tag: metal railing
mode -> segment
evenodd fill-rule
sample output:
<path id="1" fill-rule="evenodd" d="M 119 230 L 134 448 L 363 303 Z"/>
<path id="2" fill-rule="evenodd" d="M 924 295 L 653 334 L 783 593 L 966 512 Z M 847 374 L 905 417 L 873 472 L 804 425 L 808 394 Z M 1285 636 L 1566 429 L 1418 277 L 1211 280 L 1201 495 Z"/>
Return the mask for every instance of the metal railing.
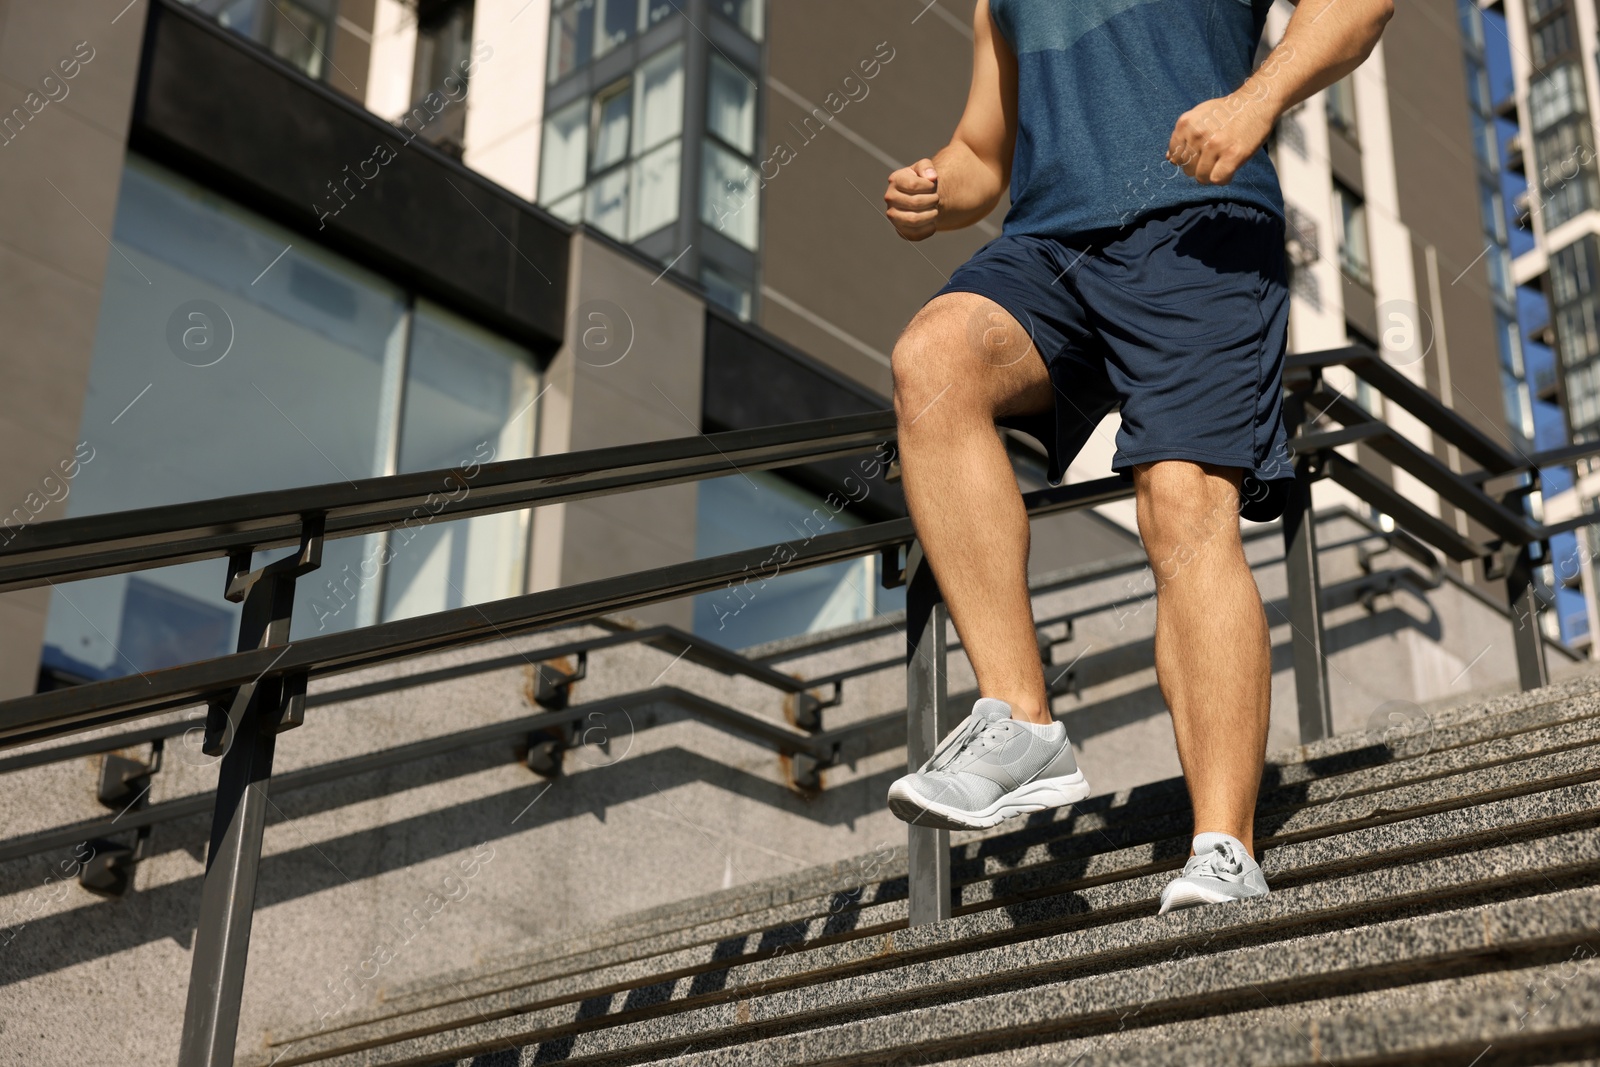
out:
<path id="1" fill-rule="evenodd" d="M 649 704 L 669 705 L 689 717 L 785 756 L 791 785 L 803 792 L 822 788 L 822 771 L 905 745 L 904 708 L 825 730 L 822 712 L 843 702 L 843 682 L 904 665 L 903 656 L 878 657 L 811 677 L 776 669 L 769 662 L 876 640 L 905 630 L 903 610 L 784 644 L 782 652 L 765 656 L 734 651 L 667 624 L 564 641 L 510 654 L 307 694 L 306 708 L 326 707 L 522 665 L 538 671 L 531 699 L 542 711 L 274 776 L 269 787 L 273 796 L 498 741 L 524 741 L 529 769 L 549 777 L 559 772 L 559 752 L 579 744 L 574 724 Z M 153 752 L 148 764 L 117 755 L 102 768 L 99 800 L 119 813 L 0 840 L 0 862 L 93 841 L 95 857 L 79 878 L 83 884 L 114 895 L 128 883 L 103 869 L 113 864 L 126 876 L 144 857 L 138 849 L 109 844 L 110 835 L 135 832 L 202 813 L 211 805 L 209 794 L 191 795 L 151 804 L 134 803 L 160 769 L 165 741 L 181 737 L 187 742 L 203 734 L 207 717 L 201 714 L 0 758 L 0 775 L 148 744 Z M 568 706 L 574 683 L 588 675 L 588 654 L 640 644 L 727 676 L 742 676 L 783 694 L 793 729 L 678 687 L 659 686 Z M 1420 595 L 1452 580 L 1476 597 L 1483 594 L 1445 570 L 1433 554 L 1399 530 L 1386 530 L 1342 505 L 1318 514 L 1319 523 L 1341 518 L 1364 529 L 1354 537 L 1318 545 L 1320 553 L 1356 546 L 1364 558 L 1362 576 L 1320 590 L 1322 611 L 1360 602 L 1374 612 L 1376 596 L 1408 587 Z M 1081 692 L 1151 667 L 1148 639 L 1092 655 L 1080 654 L 1059 671 L 1051 659 L 1055 646 L 1071 643 L 1079 620 L 1148 603 L 1149 593 L 1139 589 L 1034 620 L 1036 635 L 1051 697 Z M 1143 552 L 1066 568 L 1030 582 L 1030 597 L 1037 598 L 1148 568 Z M 1405 567 L 1373 571 L 1369 561 L 1376 551 L 1397 551 L 1424 567 L 1424 574 Z M 1269 526 L 1245 532 L 1247 543 L 1276 534 Z M 1283 563 L 1283 556 L 1256 560 L 1256 568 Z M 578 656 L 576 671 L 556 664 Z"/>
<path id="2" fill-rule="evenodd" d="M 740 470 L 776 468 L 868 451 L 894 438 L 894 416 L 886 412 L 765 428 L 49 522 L 21 528 L 0 551 L 0 592 L 225 556 L 228 560 L 225 598 L 243 605 L 237 653 L 231 655 L 0 702 L 0 748 L 57 737 L 197 705 L 206 705 L 204 751 L 221 758 L 180 1053 L 182 1067 L 232 1063 L 276 736 L 304 721 L 308 680 L 542 629 L 720 588 L 771 567 L 796 570 L 880 552 L 907 586 L 907 765 L 918 767 L 955 722 L 945 671 L 947 611 L 907 518 L 292 642 L 289 632 L 296 579 L 317 569 L 326 539 L 365 535 L 408 524 L 455 519 L 701 479 Z M 1287 382 L 1297 486 L 1283 520 L 1301 733 L 1307 741 L 1331 732 L 1310 483 L 1327 476 L 1390 516 L 1401 529 L 1456 560 L 1483 558 L 1506 579 L 1522 684 L 1531 688 L 1547 679 L 1532 571 L 1548 554 L 1547 538 L 1600 516 L 1544 527 L 1525 518 L 1519 502 L 1536 483 L 1538 466 L 1600 453 L 1600 443 L 1535 457 L 1513 455 L 1360 346 L 1291 358 Z M 1459 474 L 1326 385 L 1321 371 L 1344 364 L 1482 469 Z M 950 915 L 949 832 L 910 827 L 910 921 L 918 924 Z M 1489 532 L 1482 541 L 1461 533 L 1335 451 L 1358 440 L 1418 479 Z M 1126 498 L 1133 485 L 1115 477 L 1031 491 L 1023 499 L 1033 519 Z M 1309 410 L 1333 417 L 1343 428 L 1323 431 L 1300 426 Z M 254 552 L 292 546 L 294 553 L 252 570 Z M 1506 476 L 1520 481 L 1496 499 L 1485 486 Z"/>

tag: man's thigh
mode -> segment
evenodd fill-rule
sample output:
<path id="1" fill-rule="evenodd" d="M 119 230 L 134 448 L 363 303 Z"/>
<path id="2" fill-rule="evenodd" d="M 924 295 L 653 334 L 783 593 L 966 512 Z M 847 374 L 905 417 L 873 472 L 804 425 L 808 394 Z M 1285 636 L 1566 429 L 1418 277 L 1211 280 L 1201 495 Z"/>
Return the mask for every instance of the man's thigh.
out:
<path id="1" fill-rule="evenodd" d="M 1047 412 L 1053 400 L 1049 374 L 1035 339 L 1010 311 L 989 297 L 974 292 L 948 292 L 931 299 L 909 323 L 901 345 L 897 345 L 896 360 L 915 359 L 937 368 L 936 374 L 959 382 L 985 399 L 996 417 Z"/>

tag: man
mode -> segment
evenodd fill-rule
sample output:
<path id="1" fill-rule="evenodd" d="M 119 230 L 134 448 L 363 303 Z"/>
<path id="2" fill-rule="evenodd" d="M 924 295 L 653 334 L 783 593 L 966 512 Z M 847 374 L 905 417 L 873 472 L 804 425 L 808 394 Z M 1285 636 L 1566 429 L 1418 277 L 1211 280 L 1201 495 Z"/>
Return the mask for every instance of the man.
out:
<path id="1" fill-rule="evenodd" d="M 981 220 L 1009 187 L 1011 205 L 1000 237 L 982 247 L 916 315 L 894 348 L 892 364 L 904 489 L 915 527 L 975 672 L 981 699 L 920 770 L 893 783 L 889 805 L 900 818 L 920 825 L 972 829 L 1080 800 L 1089 792 L 1062 724 L 1052 717 L 1025 583 L 1030 528 L 996 423 L 1030 433 L 1046 445 L 1055 482 L 1106 414 L 1121 409 L 1113 468 L 1135 482 L 1137 523 L 1157 582 L 1155 662 L 1195 815 L 1192 857 L 1162 895 L 1161 910 L 1260 896 L 1269 890 L 1252 853 L 1253 816 L 1269 725 L 1270 653 L 1264 608 L 1241 546 L 1238 516 L 1262 521 L 1279 516 L 1290 469 L 1280 399 L 1287 312 L 1281 192 L 1264 144 L 1281 112 L 1353 71 L 1372 50 L 1393 10 L 1391 0 L 1300 0 L 1280 44 L 1251 72 L 1270 0 L 978 0 L 974 18 L 975 58 L 969 100 L 951 142 L 934 156 L 890 175 L 886 214 L 902 237 L 915 241 Z"/>

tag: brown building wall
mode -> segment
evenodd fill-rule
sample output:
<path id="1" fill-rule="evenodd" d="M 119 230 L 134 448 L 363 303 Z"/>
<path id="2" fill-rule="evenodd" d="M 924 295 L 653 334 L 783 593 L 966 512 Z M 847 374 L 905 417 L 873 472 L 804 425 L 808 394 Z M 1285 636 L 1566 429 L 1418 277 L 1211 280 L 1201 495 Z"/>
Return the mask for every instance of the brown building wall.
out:
<path id="1" fill-rule="evenodd" d="M 1418 301 L 1431 320 L 1434 293 L 1444 314 L 1434 325 L 1434 346 L 1424 362 L 1428 388 L 1437 394 L 1441 387 L 1441 354 L 1447 354 L 1453 407 L 1505 447 L 1513 445 L 1506 426 L 1488 268 L 1483 254 L 1488 240 L 1483 230 L 1460 32 L 1453 0 L 1413 0 L 1398 5 L 1384 37 L 1400 215 L 1410 230 Z M 1433 246 L 1438 264 L 1431 278 L 1426 249 Z M 1444 504 L 1446 519 L 1455 521 L 1454 509 Z M 1438 455 L 1445 458 L 1445 445 L 1438 445 Z"/>
<path id="2" fill-rule="evenodd" d="M 72 488 L 61 464 L 72 460 L 79 441 L 105 448 L 104 434 L 80 425 L 106 262 L 114 253 L 110 241 L 145 20 L 145 4 L 118 14 L 117 6 L 84 0 L 0 2 L 0 113 L 13 117 L 0 156 L 0 288 L 0 455 L 0 510 L 16 524 L 59 517 Z M 49 590 L 42 588 L 0 596 L 0 699 L 30 694 L 35 689 Z"/>
<path id="3" fill-rule="evenodd" d="M 930 8 L 924 0 L 806 0 L 769 3 L 765 159 L 784 142 L 795 154 L 766 187 L 763 211 L 763 288 L 760 325 L 887 396 L 890 376 L 885 363 L 838 336 L 841 331 L 886 358 L 904 324 L 971 253 L 997 233 L 1004 207 L 994 212 L 988 229 L 974 227 L 911 244 L 898 237 L 884 217 L 882 197 L 889 171 L 934 153 L 948 142 L 963 109 L 970 81 L 972 0 L 948 0 Z M 828 129 L 803 124 L 808 112 L 790 93 L 825 109 L 847 99 Z M 860 63 L 891 55 L 870 80 L 863 77 Z M 789 304 L 828 320 L 832 332 Z"/>

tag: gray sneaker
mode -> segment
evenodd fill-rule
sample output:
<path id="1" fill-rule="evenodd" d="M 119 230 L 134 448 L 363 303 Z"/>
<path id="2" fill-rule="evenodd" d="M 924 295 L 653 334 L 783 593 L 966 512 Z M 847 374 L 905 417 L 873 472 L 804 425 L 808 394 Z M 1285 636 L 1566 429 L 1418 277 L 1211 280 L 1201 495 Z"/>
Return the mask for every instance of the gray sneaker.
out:
<path id="1" fill-rule="evenodd" d="M 1088 796 L 1089 786 L 1076 764 L 1064 725 L 1057 720 L 1040 732 L 1011 718 L 1010 705 L 997 699 L 980 698 L 968 718 L 942 741 L 933 755 L 918 771 L 896 780 L 888 792 L 889 809 L 899 818 L 915 825 L 948 829 L 983 829 L 1012 817 L 1066 805 Z"/>
<path id="2" fill-rule="evenodd" d="M 1205 904 L 1220 903 L 1267 895 L 1269 889 L 1261 869 L 1239 840 L 1225 833 L 1207 832 L 1195 836 L 1192 845 L 1194 855 L 1188 859 L 1182 875 L 1172 881 L 1162 893 L 1159 914 L 1164 914 L 1171 910 Z"/>

